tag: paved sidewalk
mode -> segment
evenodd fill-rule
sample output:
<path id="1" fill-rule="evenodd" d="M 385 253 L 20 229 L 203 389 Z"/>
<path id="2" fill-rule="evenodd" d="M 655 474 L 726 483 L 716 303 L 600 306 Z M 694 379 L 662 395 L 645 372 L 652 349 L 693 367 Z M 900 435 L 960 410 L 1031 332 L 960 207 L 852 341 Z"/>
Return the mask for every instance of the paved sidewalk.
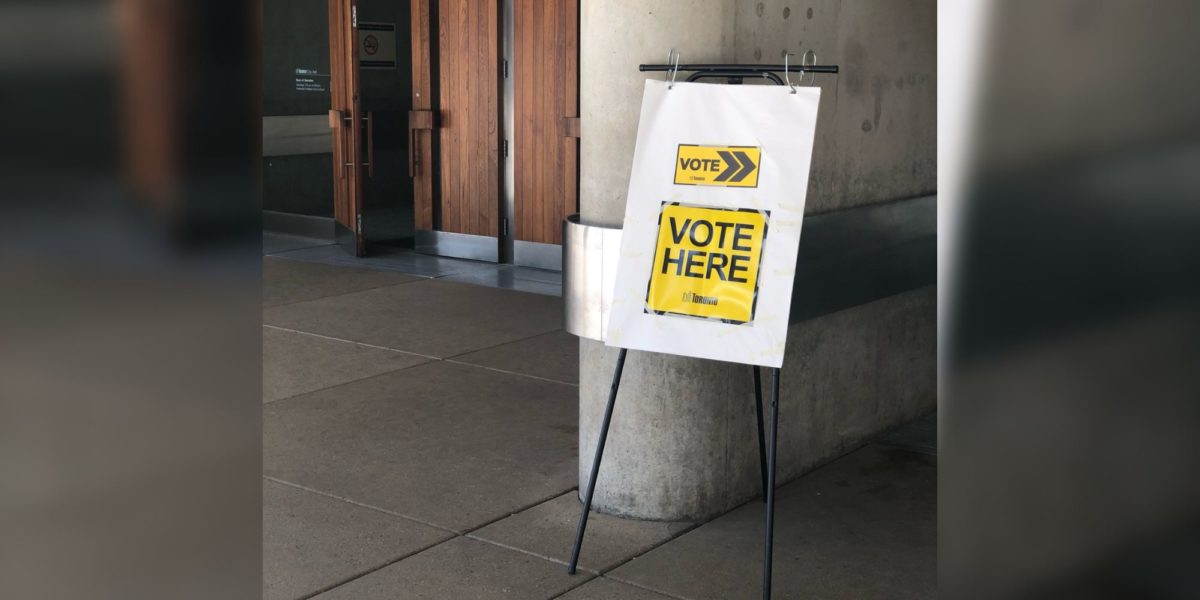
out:
<path id="1" fill-rule="evenodd" d="M 269 255 L 264 262 L 264 598 L 344 599 L 710 599 L 753 598 L 759 595 L 763 505 L 755 500 L 706 524 L 630 521 L 593 513 L 578 575 L 565 574 L 580 504 L 577 497 L 578 340 L 562 331 L 561 300 L 553 294 L 554 275 L 519 274 L 535 293 L 512 290 L 512 269 L 437 258 L 438 269 L 474 278 L 471 284 L 427 271 L 400 272 L 401 254 L 390 267 L 367 269 L 327 260 L 316 262 Z M 775 598 L 929 598 L 935 595 L 936 470 L 931 419 L 857 450 L 779 489 L 776 522 Z M 298 247 L 291 251 L 334 256 L 319 247 Z M 509 285 L 493 274 L 507 269 Z"/>

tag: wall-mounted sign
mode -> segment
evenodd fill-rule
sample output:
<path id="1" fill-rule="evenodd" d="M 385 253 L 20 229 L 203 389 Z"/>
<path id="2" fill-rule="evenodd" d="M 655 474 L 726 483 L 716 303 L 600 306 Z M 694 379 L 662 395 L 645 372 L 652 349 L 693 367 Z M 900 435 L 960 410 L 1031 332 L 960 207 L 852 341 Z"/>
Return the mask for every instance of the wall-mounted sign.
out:
<path id="1" fill-rule="evenodd" d="M 359 22 L 358 27 L 359 60 L 360 68 L 367 69 L 396 69 L 396 47 L 395 24 L 391 23 L 375 23 Z"/>
<path id="2" fill-rule="evenodd" d="M 295 89 L 298 91 L 313 92 L 323 92 L 327 91 L 327 87 L 329 74 L 321 74 L 316 69 L 296 68 L 294 72 Z"/>
<path id="3" fill-rule="evenodd" d="M 622 243 L 606 343 L 612 346 L 772 367 L 782 366 L 820 93 L 820 88 L 775 86 L 668 83 L 647 80 L 645 89 L 628 193 Z"/>

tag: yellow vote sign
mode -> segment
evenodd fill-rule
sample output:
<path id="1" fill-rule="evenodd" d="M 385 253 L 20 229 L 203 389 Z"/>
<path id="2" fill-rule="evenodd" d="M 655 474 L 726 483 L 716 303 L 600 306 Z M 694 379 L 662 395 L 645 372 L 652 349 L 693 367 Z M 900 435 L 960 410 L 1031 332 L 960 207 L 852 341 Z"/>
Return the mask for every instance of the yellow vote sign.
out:
<path id="1" fill-rule="evenodd" d="M 752 322 L 757 300 L 759 268 L 770 212 L 750 209 L 729 209 L 705 207 L 663 202 L 659 218 L 657 242 L 646 301 L 646 312 L 691 316 L 738 324 Z"/>
<path id="2" fill-rule="evenodd" d="M 761 153 L 760 148 L 751 146 L 710 146 L 679 144 L 677 152 L 674 183 L 684 185 L 706 185 L 757 188 Z"/>

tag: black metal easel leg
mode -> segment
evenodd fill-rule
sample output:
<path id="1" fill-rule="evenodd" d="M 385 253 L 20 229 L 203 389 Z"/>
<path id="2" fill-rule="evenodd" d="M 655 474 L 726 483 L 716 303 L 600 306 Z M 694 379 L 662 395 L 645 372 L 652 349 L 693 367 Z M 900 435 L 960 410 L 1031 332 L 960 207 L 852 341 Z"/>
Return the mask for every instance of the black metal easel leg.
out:
<path id="1" fill-rule="evenodd" d="M 761 381 L 760 366 L 753 366 L 754 380 L 754 387 L 756 404 L 758 443 L 760 465 L 762 498 L 765 503 L 766 500 L 766 492 L 768 484 L 766 450 L 764 428 L 764 416 Z"/>
<path id="2" fill-rule="evenodd" d="M 582 543 L 592 502 L 599 470 L 601 463 L 617 394 L 627 353 L 626 349 L 622 348 L 619 352 L 609 396 L 591 469 L 588 485 L 577 528 L 577 533 L 568 569 L 568 574 L 575 574 Z"/>
<path id="3" fill-rule="evenodd" d="M 771 428 L 768 459 L 768 479 L 766 493 L 766 500 L 767 506 L 764 557 L 763 586 L 763 600 L 771 600 L 771 584 L 772 570 L 774 513 L 776 458 L 779 408 L 780 369 L 773 369 L 771 400 Z"/>

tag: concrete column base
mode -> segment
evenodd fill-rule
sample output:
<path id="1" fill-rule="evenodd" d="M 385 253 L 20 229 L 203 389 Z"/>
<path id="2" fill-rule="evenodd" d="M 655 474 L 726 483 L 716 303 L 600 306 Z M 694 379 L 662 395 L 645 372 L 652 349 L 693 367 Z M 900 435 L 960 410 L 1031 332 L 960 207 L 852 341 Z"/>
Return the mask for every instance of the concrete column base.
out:
<path id="1" fill-rule="evenodd" d="M 646 520 L 704 520 L 722 513 L 760 494 L 752 370 L 750 366 L 641 352 L 629 352 L 593 506 L 599 512 Z M 791 326 L 781 386 L 778 481 L 786 482 L 842 454 L 881 431 L 930 411 L 936 404 L 936 292 L 930 286 Z M 585 490 L 618 350 L 584 339 L 581 343 L 579 490 Z M 764 393 L 769 393 L 769 379 L 764 379 Z"/>

